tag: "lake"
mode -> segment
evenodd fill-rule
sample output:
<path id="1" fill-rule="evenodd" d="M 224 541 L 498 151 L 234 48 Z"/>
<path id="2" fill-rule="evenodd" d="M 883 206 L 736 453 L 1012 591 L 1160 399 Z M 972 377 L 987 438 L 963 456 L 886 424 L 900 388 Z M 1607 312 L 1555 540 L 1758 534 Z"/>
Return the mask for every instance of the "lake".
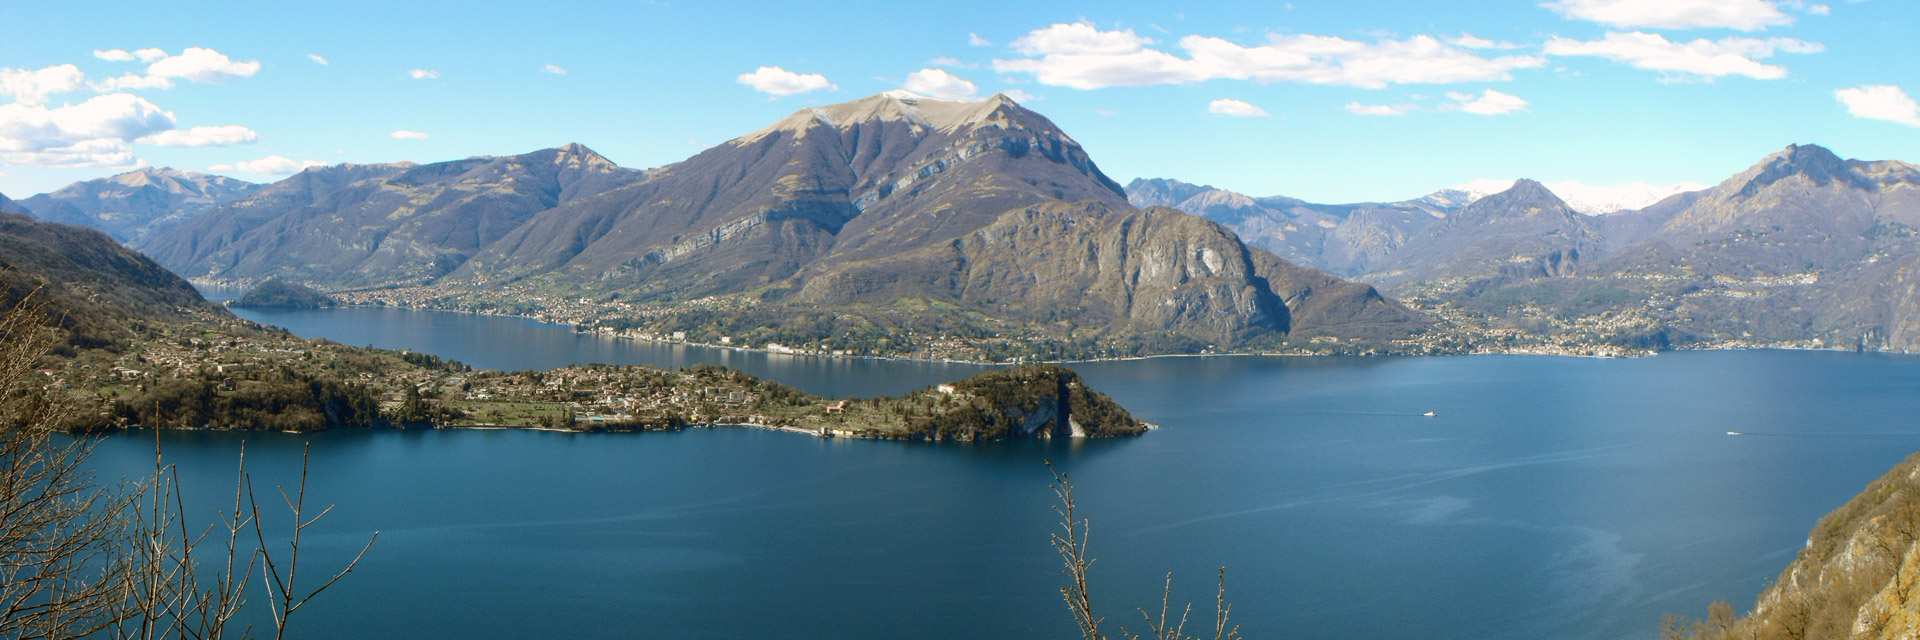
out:
<path id="1" fill-rule="evenodd" d="M 1044 459 L 1071 473 L 1092 528 L 1093 594 L 1108 631 L 1143 631 L 1135 606 L 1157 605 L 1165 573 L 1174 572 L 1174 596 L 1210 616 L 1216 568 L 1225 565 L 1236 620 L 1248 638 L 1651 638 L 1663 612 L 1703 615 L 1708 602 L 1725 598 L 1742 612 L 1800 548 L 1814 523 L 1920 445 L 1920 358 L 1818 352 L 1735 351 L 1678 353 L 1624 360 L 1507 356 L 1408 358 L 1171 358 L 1076 365 L 1090 383 L 1161 429 L 1139 438 L 1091 442 L 926 443 L 832 440 L 740 428 L 596 435 L 522 431 L 340 431 L 312 434 L 160 433 L 169 461 L 180 464 L 193 511 L 207 517 L 230 500 L 240 443 L 260 488 L 297 482 L 302 443 L 312 442 L 312 501 L 338 506 L 309 532 L 303 573 L 349 558 L 375 529 L 380 538 L 357 571 L 297 615 L 297 637 L 627 638 L 1076 637 L 1048 536 L 1056 525 Z M 486 368 L 517 369 L 593 361 L 663 365 L 722 363 L 822 394 L 895 393 L 978 371 L 973 365 L 806 358 L 606 339 L 522 319 L 391 309 L 354 309 L 238 312 L 245 317 L 345 343 L 421 350 Z M 92 461 L 107 478 L 151 471 L 153 432 L 111 436 Z"/>

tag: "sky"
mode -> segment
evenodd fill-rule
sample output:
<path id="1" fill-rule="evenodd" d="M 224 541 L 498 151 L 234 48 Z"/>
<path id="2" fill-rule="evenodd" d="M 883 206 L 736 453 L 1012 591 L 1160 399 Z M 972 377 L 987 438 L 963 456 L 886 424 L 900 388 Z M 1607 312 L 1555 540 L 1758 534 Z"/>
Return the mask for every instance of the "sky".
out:
<path id="1" fill-rule="evenodd" d="M 801 109 L 905 87 L 935 97 L 969 99 L 1003 92 L 1057 122 L 1114 180 L 1164 176 L 1238 191 L 1330 202 L 1401 200 L 1477 179 L 1529 178 L 1590 184 L 1718 182 L 1792 143 L 1821 143 L 1847 158 L 1920 160 L 1920 65 L 1913 65 L 1920 8 L 1911 0 L 1585 0 L 1437 2 L 1314 1 L 1260 2 L 709 2 L 690 0 L 575 2 L 340 2 L 319 3 L 6 3 L 0 47 L 0 192 L 16 199 L 144 166 L 171 167 L 266 183 L 315 164 L 436 161 L 521 153 L 579 141 L 624 167 L 669 165 Z"/>

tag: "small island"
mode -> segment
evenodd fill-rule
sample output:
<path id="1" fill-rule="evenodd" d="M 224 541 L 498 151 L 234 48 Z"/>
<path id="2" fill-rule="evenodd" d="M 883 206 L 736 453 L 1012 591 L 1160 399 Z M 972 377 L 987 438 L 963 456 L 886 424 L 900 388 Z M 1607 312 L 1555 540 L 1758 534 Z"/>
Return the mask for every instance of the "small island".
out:
<path id="1" fill-rule="evenodd" d="M 248 308 L 313 309 L 339 307 L 339 302 L 330 296 L 308 286 L 275 278 L 264 281 L 238 298 L 229 302 L 228 306 Z"/>

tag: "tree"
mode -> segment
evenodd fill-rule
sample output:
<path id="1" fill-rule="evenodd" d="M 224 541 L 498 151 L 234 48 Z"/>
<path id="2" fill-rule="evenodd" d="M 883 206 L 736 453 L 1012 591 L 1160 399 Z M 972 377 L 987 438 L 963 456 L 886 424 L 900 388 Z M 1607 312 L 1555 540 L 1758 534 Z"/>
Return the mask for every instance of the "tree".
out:
<path id="1" fill-rule="evenodd" d="M 1051 535 L 1051 543 L 1061 557 L 1068 582 L 1060 591 L 1074 618 L 1083 640 L 1108 640 L 1100 628 L 1105 618 L 1095 614 L 1093 601 L 1089 594 L 1088 569 L 1094 560 L 1088 553 L 1087 544 L 1090 527 L 1087 520 L 1078 516 L 1072 486 L 1066 473 L 1060 471 L 1047 462 L 1047 466 L 1054 476 L 1052 487 L 1058 501 L 1054 508 L 1061 519 L 1060 530 Z M 1172 574 L 1168 573 L 1164 587 L 1162 604 L 1157 619 L 1143 607 L 1137 609 L 1144 619 L 1149 635 L 1144 636 L 1156 640 L 1195 640 L 1183 633 L 1193 605 L 1187 604 L 1177 620 L 1169 618 Z M 1220 567 L 1216 599 L 1215 640 L 1240 640 L 1239 627 L 1230 624 L 1231 604 L 1225 602 L 1225 567 Z M 1125 626 L 1120 626 L 1120 634 L 1129 640 L 1139 640 L 1143 636 L 1129 632 Z"/>
<path id="2" fill-rule="evenodd" d="M 92 433 L 108 415 L 81 405 L 39 373 L 37 367 L 57 343 L 58 331 L 39 322 L 40 309 L 29 295 L 0 315 L 0 638 L 63 640 L 101 635 L 117 639 L 187 638 L 209 640 L 226 637 L 257 566 L 274 602 L 275 638 L 284 633 L 287 616 L 353 569 L 359 557 L 311 592 L 296 590 L 292 574 L 299 561 L 300 532 L 322 516 L 305 517 L 305 463 L 298 496 L 287 501 L 296 526 L 284 557 L 270 551 L 241 451 L 233 511 L 220 513 L 219 523 L 193 534 L 184 512 L 177 472 L 163 464 L 156 430 L 154 474 L 142 482 L 109 487 L 97 483 L 84 467 L 95 441 L 73 433 Z M 226 535 L 223 564 L 206 567 L 194 553 L 199 544 L 221 528 Z M 258 546 L 243 545 L 241 533 L 251 528 Z"/>

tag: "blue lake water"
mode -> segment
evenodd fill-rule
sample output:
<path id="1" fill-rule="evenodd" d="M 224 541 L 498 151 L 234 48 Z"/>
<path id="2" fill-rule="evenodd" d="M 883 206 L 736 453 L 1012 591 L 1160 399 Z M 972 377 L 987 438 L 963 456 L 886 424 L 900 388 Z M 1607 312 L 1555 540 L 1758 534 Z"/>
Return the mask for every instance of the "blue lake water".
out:
<path id="1" fill-rule="evenodd" d="M 1088 381 L 1161 429 L 1136 439 L 1067 443 L 907 443 L 831 440 L 744 429 L 596 435 L 501 431 L 161 434 L 169 460 L 181 465 L 193 510 L 209 515 L 232 497 L 233 469 L 242 440 L 259 486 L 296 482 L 301 444 L 312 441 L 312 499 L 339 506 L 310 532 L 308 568 L 350 557 L 375 529 L 381 536 L 358 571 L 301 612 L 298 637 L 883 638 L 1075 637 L 1058 589 L 1063 579 L 1046 537 L 1054 525 L 1045 458 L 1071 473 L 1093 527 L 1094 597 L 1109 626 L 1141 630 L 1134 607 L 1157 603 L 1164 574 L 1175 572 L 1175 597 L 1210 613 L 1215 568 L 1226 565 L 1236 620 L 1249 638 L 1650 638 L 1663 612 L 1698 614 L 1722 597 L 1743 611 L 1800 547 L 1814 522 L 1920 445 L 1920 359 L 1879 355 L 1753 351 L 1680 353 L 1626 360 L 1496 356 L 1380 359 L 1176 358 L 1077 365 Z M 812 359 L 612 340 L 519 319 L 386 309 L 239 313 L 307 336 L 429 352 L 487 368 L 518 369 L 591 361 L 669 365 L 717 362 L 827 395 L 894 393 L 977 371 L 968 365 Z M 109 437 L 93 462 L 109 478 L 152 469 L 152 432 Z"/>

